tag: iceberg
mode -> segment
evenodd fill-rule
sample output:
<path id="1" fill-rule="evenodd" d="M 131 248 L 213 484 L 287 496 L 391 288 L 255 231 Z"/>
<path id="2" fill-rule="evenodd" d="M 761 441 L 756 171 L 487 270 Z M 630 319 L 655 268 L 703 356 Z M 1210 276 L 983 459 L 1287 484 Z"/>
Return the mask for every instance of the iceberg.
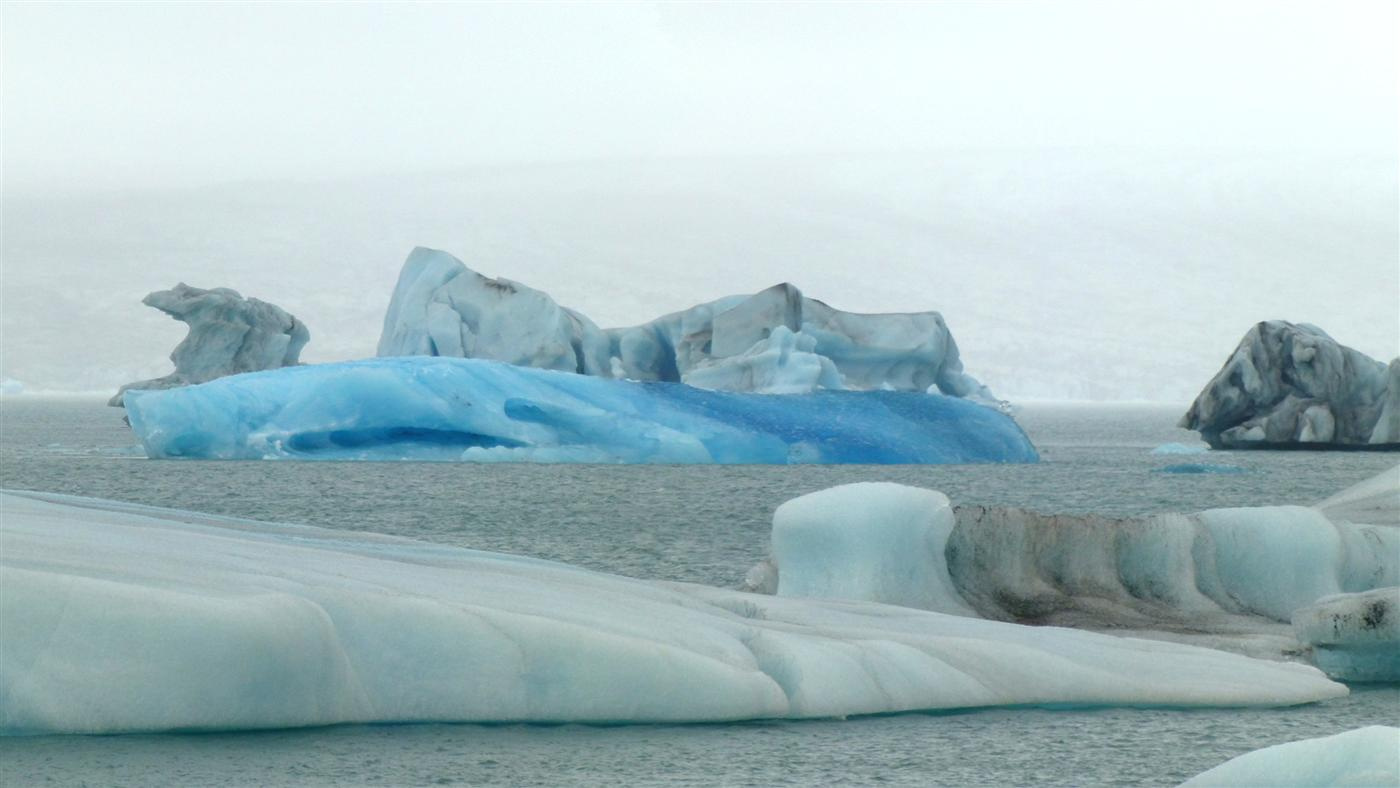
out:
<path id="1" fill-rule="evenodd" d="M 1215 463 L 1179 463 L 1161 467 L 1155 470 L 1162 473 L 1195 475 L 1204 474 L 1234 474 L 1249 473 L 1248 469 L 1239 466 Z"/>
<path id="2" fill-rule="evenodd" d="M 953 583 L 941 554 L 955 524 L 949 500 L 939 492 L 892 483 L 858 483 L 821 490 L 786 502 L 775 511 L 771 535 L 773 567 L 782 567 L 774 592 L 780 596 L 840 598 L 884 603 L 967 616 L 977 615 L 963 601 Z"/>
<path id="3" fill-rule="evenodd" d="M 1358 593 L 1327 596 L 1292 613 L 1292 625 L 1299 641 L 1312 648 L 1315 663 L 1330 676 L 1343 680 L 1361 682 L 1400 681 L 1400 587 L 1395 586 Z"/>
<path id="4" fill-rule="evenodd" d="M 640 581 L 546 561 L 370 534 L 266 523 L 59 495 L 3 493 L 0 529 L 0 732 L 15 734 L 251 729 L 375 722 L 684 722 L 806 718 L 1010 705 L 1282 706 L 1344 696 L 1348 690 L 1307 665 L 1265 662 L 1207 649 L 1061 629 L 1035 628 L 863 602 L 779 598 L 686 584 Z"/>
<path id="5" fill-rule="evenodd" d="M 1247 333 L 1220 371 L 1204 388 L 1178 425 L 1199 432 L 1212 448 L 1268 448 L 1305 447 L 1400 448 L 1400 358 L 1386 365 L 1339 343 L 1315 326 L 1276 320 L 1258 323 Z"/>
<path id="6" fill-rule="evenodd" d="M 142 302 L 190 325 L 189 332 L 169 356 L 176 367 L 173 373 L 161 378 L 125 384 L 108 402 L 113 406 L 123 406 L 128 391 L 166 389 L 201 383 L 229 375 L 298 365 L 300 352 L 309 340 L 309 331 L 303 323 L 277 306 L 252 298 L 245 299 L 236 291 L 227 288 L 199 289 L 180 283 L 173 289 L 149 293 Z"/>
<path id="7" fill-rule="evenodd" d="M 584 315 L 556 304 L 548 295 L 513 281 L 483 277 L 446 252 L 418 247 L 408 256 L 392 297 L 378 348 L 378 357 L 423 355 L 488 359 L 532 367 L 652 382 L 682 382 L 699 387 L 755 393 L 805 393 L 822 389 L 933 391 L 999 405 L 992 392 L 964 371 L 957 346 L 940 313 L 861 314 L 841 311 L 803 295 L 796 286 L 785 282 L 751 295 L 730 296 L 665 315 L 638 326 L 601 330 Z"/>
<path id="8" fill-rule="evenodd" d="M 1400 526 L 1400 464 L 1315 504 L 1316 508 L 1330 519 L 1382 525 Z"/>
<path id="9" fill-rule="evenodd" d="M 739 355 L 701 362 L 684 376 L 684 383 L 701 388 L 769 394 L 801 394 L 821 389 L 840 390 L 845 388 L 840 375 L 831 360 L 815 352 L 816 340 L 810 336 L 793 332 L 784 326 L 777 326 L 770 335 Z"/>
<path id="10" fill-rule="evenodd" d="M 1204 453 L 1208 451 L 1208 447 L 1204 446 L 1183 444 L 1178 442 L 1173 442 L 1160 445 L 1151 450 L 1150 454 L 1157 455 L 1187 455 Z"/>
<path id="11" fill-rule="evenodd" d="M 1026 436 L 1008 415 L 962 399 L 909 392 L 821 391 L 803 395 L 777 396 L 710 391 L 681 384 L 627 382 L 474 359 L 409 357 L 301 366 L 223 378 L 196 387 L 127 393 L 130 424 L 149 457 L 216 459 L 411 459 L 492 461 L 678 463 L 920 463 L 1035 462 L 1038 456 Z"/>
<path id="12" fill-rule="evenodd" d="M 747 574 L 747 590 L 803 597 L 857 599 L 1028 624 L 1076 627 L 1194 643 L 1268 658 L 1304 657 L 1315 637 L 1295 638 L 1296 612 L 1323 598 L 1400 585 L 1400 527 L 1328 517 L 1336 509 L 1294 506 L 1223 509 L 1135 518 L 1041 514 L 1014 508 L 951 505 L 940 493 L 894 484 L 854 484 L 827 489 L 784 503 L 774 516 L 771 555 Z M 1390 507 L 1400 506 L 1400 473 L 1395 468 L 1329 501 L 1374 500 L 1388 483 Z M 1393 516 L 1383 509 L 1378 521 Z"/>
<path id="13" fill-rule="evenodd" d="M 1233 788 L 1237 786 L 1269 786 L 1273 788 L 1327 788 L 1333 786 L 1359 788 L 1400 785 L 1400 728 L 1385 726 L 1371 726 L 1328 736 L 1301 740 L 1272 746 L 1245 753 L 1182 783 L 1182 788 Z"/>
<path id="14" fill-rule="evenodd" d="M 604 376 L 609 374 L 608 340 L 594 323 L 578 312 L 560 306 L 544 293 L 506 279 L 491 279 L 472 271 L 446 252 L 416 247 L 405 261 L 387 311 L 378 348 L 379 357 L 410 356 L 438 356 L 487 359 L 530 367 Z"/>

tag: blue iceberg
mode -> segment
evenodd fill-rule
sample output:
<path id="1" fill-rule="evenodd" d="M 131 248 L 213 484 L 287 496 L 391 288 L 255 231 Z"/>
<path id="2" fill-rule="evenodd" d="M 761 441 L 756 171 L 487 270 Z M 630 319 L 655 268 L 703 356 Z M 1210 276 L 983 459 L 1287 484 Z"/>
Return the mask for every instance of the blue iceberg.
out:
<path id="1" fill-rule="evenodd" d="M 1225 464 L 1203 463 L 1182 463 L 1160 467 L 1157 471 L 1162 473 L 1177 474 L 1238 474 L 1247 473 L 1248 469 L 1238 466 Z"/>
<path id="2" fill-rule="evenodd" d="M 770 395 L 714 391 L 673 383 L 640 383 L 515 366 L 487 360 L 438 357 L 396 357 L 287 368 L 237 375 L 179 389 L 129 392 L 126 405 L 132 428 L 151 458 L 245 459 L 428 460 L 648 463 L 836 463 L 909 464 L 1038 461 L 1037 452 L 1014 420 L 995 409 L 954 397 L 899 391 L 818 391 L 806 394 Z"/>

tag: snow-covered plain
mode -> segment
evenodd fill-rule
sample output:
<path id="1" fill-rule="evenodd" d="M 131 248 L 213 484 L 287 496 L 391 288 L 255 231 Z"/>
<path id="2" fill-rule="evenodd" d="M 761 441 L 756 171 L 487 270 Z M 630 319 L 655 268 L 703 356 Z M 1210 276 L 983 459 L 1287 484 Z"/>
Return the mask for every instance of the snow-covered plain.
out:
<path id="1" fill-rule="evenodd" d="M 1276 658 L 1301 652 L 1316 641 L 1341 655 L 1319 660 L 1326 667 L 1346 663 L 1348 648 L 1367 649 L 1393 635 L 1393 624 L 1361 632 L 1361 619 L 1340 636 L 1310 635 L 1298 641 L 1288 625 L 1297 611 L 1327 597 L 1400 585 L 1400 529 L 1390 524 L 1400 506 L 1400 469 L 1391 469 L 1314 507 L 1288 506 L 1213 509 L 1189 515 L 1171 514 L 1125 519 L 1086 515 L 1045 515 L 1014 508 L 960 507 L 955 512 L 942 494 L 896 484 L 854 484 L 823 490 L 785 503 L 774 516 L 771 556 L 748 574 L 750 589 L 783 595 L 858 599 L 899 604 L 1008 621 L 1122 631 Z M 1366 670 L 1379 671 L 1394 661 L 1382 659 Z M 1376 662 L 1365 652 L 1353 660 Z M 1360 668 L 1335 674 L 1351 678 Z"/>
<path id="2" fill-rule="evenodd" d="M 1020 426 L 1000 411 L 954 397 L 895 391 L 829 391 L 783 396 L 708 391 L 681 384 L 631 382 L 461 358 L 403 357 L 295 367 L 219 379 L 200 386 L 127 394 L 127 408 L 132 427 L 150 457 L 220 459 L 419 459 L 489 461 L 709 463 L 898 463 L 1035 462 L 1038 456 Z"/>
<path id="3" fill-rule="evenodd" d="M 1247 753 L 1209 770 L 1183 783 L 1182 788 L 1195 788 L 1253 786 L 1276 788 L 1328 788 L 1332 787 L 1371 788 L 1400 785 L 1400 728 L 1384 726 L 1369 726 L 1334 735 L 1279 744 Z"/>
<path id="4" fill-rule="evenodd" d="M 1010 705 L 1279 706 L 1339 697 L 1348 691 L 1306 665 L 1262 662 L 1224 652 L 1061 629 L 1035 628 L 863 602 L 766 597 L 708 587 L 633 580 L 534 559 L 377 536 L 216 517 L 98 500 L 28 493 L 0 496 L 0 623 L 6 638 L 0 657 L 0 728 L 9 733 L 254 729 L 353 722 L 438 721 L 689 721 L 826 717 L 914 710 Z"/>

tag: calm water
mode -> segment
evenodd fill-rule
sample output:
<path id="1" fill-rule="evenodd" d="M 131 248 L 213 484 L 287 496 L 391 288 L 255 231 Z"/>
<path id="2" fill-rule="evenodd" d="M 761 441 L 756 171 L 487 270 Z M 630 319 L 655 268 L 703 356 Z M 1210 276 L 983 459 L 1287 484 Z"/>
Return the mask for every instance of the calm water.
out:
<path id="1" fill-rule="evenodd" d="M 256 518 L 389 533 L 483 549 L 530 554 L 633 576 L 733 585 L 766 549 L 770 514 L 779 503 L 796 495 L 848 481 L 889 480 L 940 489 L 958 503 L 1019 505 L 1044 511 L 1132 514 L 1225 506 L 1312 502 L 1395 464 L 1396 454 L 1280 452 L 1212 453 L 1209 458 L 1149 455 L 1153 446 L 1195 437 L 1173 427 L 1179 409 L 1150 406 L 1028 406 L 1019 416 L 1045 461 L 1029 466 L 678 467 L 148 461 L 140 458 L 117 410 L 91 402 L 16 400 L 0 403 L 0 487 L 52 491 Z M 687 726 L 358 726 L 260 733 L 100 737 L 43 737 L 0 741 L 0 784 L 185 785 L 218 784 L 600 784 L 609 782 L 754 785 L 856 783 L 978 785 L 1173 784 L 1250 748 L 1377 723 L 1400 725 L 1400 686 L 1369 687 L 1339 701 L 1276 711 L 1002 710 L 817 722 Z M 1236 465 L 1250 472 L 1230 475 L 1179 475 L 1156 472 L 1162 466 L 1191 460 Z"/>

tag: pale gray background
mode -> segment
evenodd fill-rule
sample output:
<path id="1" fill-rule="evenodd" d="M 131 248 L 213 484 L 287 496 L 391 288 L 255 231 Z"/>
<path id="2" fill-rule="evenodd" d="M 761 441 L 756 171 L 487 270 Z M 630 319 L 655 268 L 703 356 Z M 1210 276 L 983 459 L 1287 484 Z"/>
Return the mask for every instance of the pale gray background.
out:
<path id="1" fill-rule="evenodd" d="M 533 284 L 606 326 L 634 323 L 696 302 L 789 280 L 839 308 L 868 311 L 941 309 L 957 337 L 969 369 L 1010 398 L 1190 400 L 1253 322 L 1271 317 L 1316 322 L 1342 341 L 1384 360 L 1400 352 L 1400 201 L 1397 197 L 1396 17 L 1394 3 L 986 3 L 919 5 L 651 5 L 13 4 L 3 5 L 3 343 L 0 373 L 36 391 L 108 391 L 126 380 L 163 374 L 184 327 L 139 304 L 141 295 L 176 283 L 232 287 L 286 307 L 310 325 L 309 362 L 371 355 L 400 262 L 414 244 L 446 248 L 480 271 Z"/>

